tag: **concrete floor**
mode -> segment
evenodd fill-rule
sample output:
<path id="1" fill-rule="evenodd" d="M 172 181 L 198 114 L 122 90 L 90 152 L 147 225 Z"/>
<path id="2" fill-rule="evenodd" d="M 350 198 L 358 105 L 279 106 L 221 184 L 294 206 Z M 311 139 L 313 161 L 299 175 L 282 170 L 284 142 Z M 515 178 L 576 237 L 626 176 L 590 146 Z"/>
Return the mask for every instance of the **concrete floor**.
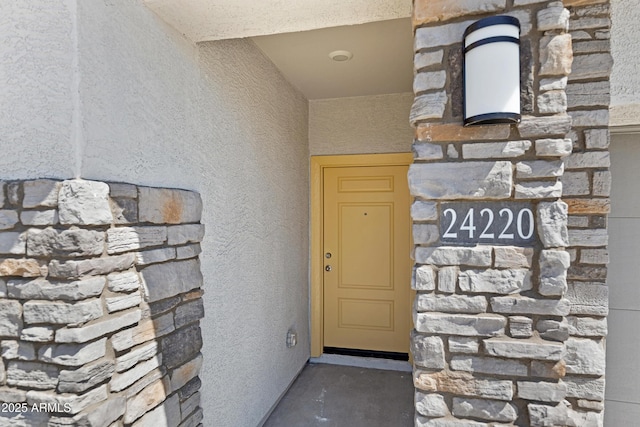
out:
<path id="1" fill-rule="evenodd" d="M 404 372 L 325 364 L 315 364 L 311 363 L 306 366 L 265 423 L 264 427 L 380 427 L 410 427 L 414 425 L 413 385 L 411 372 Z"/>

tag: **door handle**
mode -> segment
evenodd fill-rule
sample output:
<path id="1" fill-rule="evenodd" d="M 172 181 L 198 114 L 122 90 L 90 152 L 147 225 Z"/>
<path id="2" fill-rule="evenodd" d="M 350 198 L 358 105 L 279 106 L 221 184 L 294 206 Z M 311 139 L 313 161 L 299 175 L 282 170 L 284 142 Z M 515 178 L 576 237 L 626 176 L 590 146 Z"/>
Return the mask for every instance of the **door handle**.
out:
<path id="1" fill-rule="evenodd" d="M 333 270 L 332 269 L 331 265 L 328 265 L 325 267 L 325 271 L 329 272 Z"/>

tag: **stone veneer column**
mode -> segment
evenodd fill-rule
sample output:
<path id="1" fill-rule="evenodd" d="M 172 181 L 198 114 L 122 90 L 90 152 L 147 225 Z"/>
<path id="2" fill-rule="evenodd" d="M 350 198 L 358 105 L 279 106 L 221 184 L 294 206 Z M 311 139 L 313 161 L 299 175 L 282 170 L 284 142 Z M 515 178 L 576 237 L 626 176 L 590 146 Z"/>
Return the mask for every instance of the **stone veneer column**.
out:
<path id="1" fill-rule="evenodd" d="M 415 101 L 410 115 L 417 132 L 413 147 L 415 160 L 409 171 L 409 186 L 415 199 L 412 209 L 416 264 L 412 286 L 416 291 L 413 339 L 416 426 L 446 427 L 510 425 L 529 426 L 602 426 L 603 419 L 604 378 L 607 301 L 606 285 L 607 242 L 606 219 L 609 203 L 607 107 L 609 102 L 608 77 L 611 66 L 608 41 L 609 11 L 608 1 L 472 0 L 415 0 L 413 19 L 415 34 Z M 466 27 L 480 18 L 500 14 L 517 17 L 521 24 L 521 87 L 522 121 L 517 125 L 462 126 L 462 36 Z M 442 236 L 445 207 L 463 203 L 470 207 L 530 206 L 535 218 L 535 239 L 518 245 L 495 240 L 488 244 L 474 243 L 446 244 Z"/>
<path id="2" fill-rule="evenodd" d="M 197 426 L 202 419 L 198 375 L 202 362 L 200 320 L 204 315 L 201 287 L 203 283 L 198 256 L 205 227 L 200 224 L 202 203 L 199 195 L 189 191 L 80 180 L 58 181 L 42 179 L 22 182 L 0 182 L 0 344 L 2 355 L 0 365 L 0 426 Z"/>

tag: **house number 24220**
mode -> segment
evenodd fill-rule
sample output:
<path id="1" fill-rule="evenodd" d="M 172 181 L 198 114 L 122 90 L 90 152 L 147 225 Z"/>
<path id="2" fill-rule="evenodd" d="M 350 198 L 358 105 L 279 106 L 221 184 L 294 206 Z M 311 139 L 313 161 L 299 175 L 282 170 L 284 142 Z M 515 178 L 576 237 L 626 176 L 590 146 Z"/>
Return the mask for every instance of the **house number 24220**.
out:
<path id="1" fill-rule="evenodd" d="M 533 240 L 535 224 L 533 210 L 528 206 L 470 206 L 466 203 L 459 205 L 450 204 L 443 206 L 441 222 L 441 241 L 446 242 L 463 244 L 480 242 L 485 243 L 500 243 L 504 244 L 529 243 Z"/>

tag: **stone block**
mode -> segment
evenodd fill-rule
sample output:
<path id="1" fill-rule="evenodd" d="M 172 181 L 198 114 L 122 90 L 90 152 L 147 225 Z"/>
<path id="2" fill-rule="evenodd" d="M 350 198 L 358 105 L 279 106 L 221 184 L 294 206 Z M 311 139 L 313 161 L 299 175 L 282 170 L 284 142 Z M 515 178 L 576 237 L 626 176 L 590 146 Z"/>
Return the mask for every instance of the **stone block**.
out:
<path id="1" fill-rule="evenodd" d="M 448 144 L 447 147 L 447 154 L 448 158 L 453 159 L 457 159 L 461 156 L 460 155 L 458 150 L 454 144 Z"/>
<path id="2" fill-rule="evenodd" d="M 205 228 L 203 224 L 187 224 L 183 225 L 179 225 L 168 227 L 168 245 L 181 245 L 189 243 L 197 243 L 202 241 L 205 233 Z"/>
<path id="3" fill-rule="evenodd" d="M 21 197 L 22 187 L 22 182 L 11 182 L 6 185 L 6 201 L 1 200 L 4 191 L 0 191 L 0 199 L 3 203 L 7 202 L 13 206 L 19 206 Z"/>
<path id="4" fill-rule="evenodd" d="M 187 420 L 183 423 L 180 423 L 180 404 L 177 395 L 174 394 L 168 398 L 154 409 L 148 412 L 132 425 L 132 427 L 141 427 L 164 426 L 172 427 L 180 425 L 180 427 L 191 427 L 186 424 Z M 127 406 L 127 412 L 130 404 L 140 405 L 140 412 L 145 407 L 143 399 L 137 399 L 130 400 Z M 197 427 L 199 421 L 203 420 L 201 410 L 199 419 L 194 417 L 192 421 L 192 427 Z M 152 403 L 156 396 L 155 394 L 150 397 Z M 125 413 L 125 421 L 127 418 L 127 413 Z"/>
<path id="5" fill-rule="evenodd" d="M 588 229 L 584 230 L 580 229 L 572 229 L 568 231 L 570 246 L 594 247 L 607 246 L 608 242 L 608 235 L 607 231 L 604 227 L 603 229 Z"/>
<path id="6" fill-rule="evenodd" d="M 5 360 L 15 360 L 32 361 L 36 359 L 34 344 L 13 340 L 3 340 L 1 343 L 2 358 Z"/>
<path id="7" fill-rule="evenodd" d="M 611 190 L 611 173 L 608 171 L 595 171 L 593 175 L 593 196 L 600 196 L 609 197 Z"/>
<path id="8" fill-rule="evenodd" d="M 170 375 L 171 390 L 176 391 L 183 387 L 194 378 L 198 376 L 203 363 L 203 358 L 202 354 L 198 354 L 194 359 L 173 370 Z"/>
<path id="9" fill-rule="evenodd" d="M 528 404 L 527 406 L 529 414 L 529 418 L 531 427 L 560 426 L 564 426 L 568 425 L 568 414 L 567 407 L 562 403 L 556 406 L 549 406 L 537 404 Z"/>
<path id="10" fill-rule="evenodd" d="M 445 369 L 445 360 L 444 345 L 442 339 L 436 336 L 425 336 L 420 334 L 415 331 L 411 331 L 411 352 L 415 365 L 431 369 Z"/>
<path id="11" fill-rule="evenodd" d="M 563 378 L 566 374 L 566 365 L 563 359 L 557 362 L 549 362 L 533 360 L 531 362 L 531 377 L 537 377 L 555 379 Z"/>
<path id="12" fill-rule="evenodd" d="M 23 412 L 19 413 L 13 412 L 0 413 L 0 425 L 3 427 L 22 427 L 45 426 L 49 426 L 52 418 L 51 414 L 43 412 Z"/>
<path id="13" fill-rule="evenodd" d="M 199 352 L 202 346 L 202 338 L 199 324 L 192 324 L 162 338 L 161 339 L 163 360 L 166 366 L 171 369 L 181 365 L 194 358 Z"/>
<path id="14" fill-rule="evenodd" d="M 520 123 L 517 125 L 519 133 L 522 138 L 531 138 L 538 137 L 547 138 L 553 135 L 563 136 L 571 130 L 571 116 L 564 114 L 562 115 L 558 115 L 542 117 L 536 116 L 523 116 Z M 536 141 L 536 154 L 538 154 L 538 141 Z"/>
<path id="15" fill-rule="evenodd" d="M 600 318 L 582 317 L 571 316 L 567 317 L 569 332 L 571 336 L 588 337 L 605 337 L 608 331 L 607 320 L 606 318 Z"/>
<path id="16" fill-rule="evenodd" d="M 561 296 L 566 292 L 567 286 L 567 271 L 570 266 L 570 257 L 568 252 L 555 250 L 543 250 L 540 254 L 539 265 L 540 269 L 539 284 L 538 290 L 540 294 L 547 296 Z"/>
<path id="17" fill-rule="evenodd" d="M 87 344 L 64 344 L 46 345 L 41 347 L 38 352 L 38 359 L 44 362 L 58 364 L 64 366 L 81 366 L 105 356 L 106 352 L 106 344 L 107 338 L 103 338 L 94 342 Z"/>
<path id="18" fill-rule="evenodd" d="M 533 336 L 532 327 L 532 319 L 527 317 L 521 316 L 509 316 L 509 336 L 516 338 L 527 338 Z"/>
<path id="19" fill-rule="evenodd" d="M 611 48 L 611 43 L 607 40 L 592 40 L 577 42 L 576 43 L 574 38 L 573 49 L 575 55 L 582 54 L 605 53 L 609 52 Z"/>
<path id="20" fill-rule="evenodd" d="M 609 287 L 603 284 L 597 283 L 585 283 L 578 282 L 569 284 L 567 291 L 567 298 L 571 303 L 571 314 L 595 316 L 606 316 L 609 312 Z"/>
<path id="21" fill-rule="evenodd" d="M 154 356 L 158 353 L 158 343 L 154 341 L 151 341 L 133 349 L 126 353 L 116 358 L 116 368 L 117 372 L 122 372 L 132 367 L 141 361 L 147 360 Z"/>
<path id="22" fill-rule="evenodd" d="M 516 420 L 518 416 L 517 408 L 512 403 L 489 400 L 470 398 L 463 398 L 453 397 L 453 415 L 464 418 L 469 417 L 478 418 L 493 421 L 511 422 Z"/>
<path id="23" fill-rule="evenodd" d="M 422 416 L 418 414 L 415 417 L 415 427 L 490 427 L 491 424 L 467 420 L 457 420 L 453 418 L 427 418 Z"/>
<path id="24" fill-rule="evenodd" d="M 63 393 L 81 393 L 106 381 L 113 375 L 115 369 L 113 361 L 109 359 L 101 359 L 74 370 L 62 370 L 59 375 L 58 392 Z"/>
<path id="25" fill-rule="evenodd" d="M 555 90 L 551 91 L 545 92 L 538 96 L 537 101 L 538 110 L 542 114 L 554 114 L 563 113 L 567 111 L 568 103 L 566 94 L 564 90 Z"/>
<path id="26" fill-rule="evenodd" d="M 24 341 L 35 342 L 46 342 L 53 341 L 54 335 L 54 331 L 53 327 L 49 326 L 33 326 L 35 327 L 22 328 L 20 335 L 20 340 Z"/>
<path id="27" fill-rule="evenodd" d="M 9 403 L 20 403 L 26 401 L 26 391 L 14 388 L 4 387 L 0 387 L 0 402 Z"/>
<path id="28" fill-rule="evenodd" d="M 410 123 L 414 124 L 422 120 L 437 119 L 441 119 L 444 115 L 445 108 L 448 100 L 448 97 L 445 91 L 440 91 L 433 93 L 429 93 L 417 96 L 415 99 L 410 112 Z"/>
<path id="29" fill-rule="evenodd" d="M 105 225 L 113 223 L 113 217 L 109 202 L 109 189 L 108 185 L 102 182 L 75 179 L 63 182 L 59 194 L 58 208 L 59 210 L 59 219 L 61 224 L 76 225 Z"/>
<path id="30" fill-rule="evenodd" d="M 12 210 L 0 210 L 0 230 L 5 230 L 12 229 L 19 221 L 17 212 Z"/>
<path id="31" fill-rule="evenodd" d="M 590 195 L 590 181 L 589 176 L 587 172 L 567 172 L 562 176 L 563 190 L 563 196 L 571 196 Z"/>
<path id="32" fill-rule="evenodd" d="M 505 296 L 503 297 L 494 297 L 490 300 L 493 311 L 497 313 L 514 314 L 546 315 L 557 316 L 565 316 L 569 314 L 570 306 L 570 301 L 567 299 L 539 299 L 522 296 Z"/>
<path id="33" fill-rule="evenodd" d="M 132 227 L 118 227 L 107 230 L 107 235 L 108 243 L 107 250 L 109 254 L 113 254 L 131 251 L 150 247 L 163 245 L 167 240 L 167 227 L 161 226 L 136 226 Z"/>
<path id="34" fill-rule="evenodd" d="M 25 280 L 9 280 L 7 284 L 8 294 L 11 298 L 24 299 L 78 301 L 93 297 L 100 296 L 104 288 L 106 281 L 104 277 L 92 277 L 87 279 L 65 283 L 51 283 L 45 279 Z"/>
<path id="35" fill-rule="evenodd" d="M 74 260 L 62 261 L 54 260 L 49 263 L 49 271 L 50 277 L 68 279 L 78 278 L 85 275 L 106 275 L 113 272 L 126 270 L 132 267 L 135 262 L 135 254 L 131 253 L 121 255 L 81 260 Z"/>
<path id="36" fill-rule="evenodd" d="M 559 382 L 531 381 L 517 381 L 517 396 L 522 399 L 529 400 L 555 403 L 562 402 L 566 396 L 567 390 L 567 386 L 563 382 Z"/>
<path id="37" fill-rule="evenodd" d="M 26 247 L 27 233 L 23 232 L 4 232 L 0 234 L 0 254 L 7 255 L 26 255 Z"/>
<path id="38" fill-rule="evenodd" d="M 606 151 L 589 151 L 591 152 L 574 153 L 567 158 L 565 165 L 567 169 L 600 168 L 606 168 L 610 167 L 610 154 Z"/>
<path id="39" fill-rule="evenodd" d="M 458 267 L 441 267 L 438 272 L 438 291 L 446 293 L 454 293 L 456 289 L 457 279 L 459 270 Z"/>
<path id="40" fill-rule="evenodd" d="M 608 78 L 611 72 L 613 65 L 613 59 L 610 53 L 594 53 L 586 55 L 576 55 L 573 59 L 572 73 L 568 76 L 570 81 L 605 78 Z"/>
<path id="41" fill-rule="evenodd" d="M 584 131 L 586 148 L 589 150 L 596 149 L 608 149 L 610 142 L 610 135 L 608 129 L 589 129 Z"/>
<path id="42" fill-rule="evenodd" d="M 523 182 L 515 185 L 515 199 L 535 199 L 554 198 L 558 198 L 562 196 L 562 181 L 541 181 Z"/>
<path id="43" fill-rule="evenodd" d="M 114 334 L 111 340 L 112 346 L 116 351 L 121 352 L 135 346 L 157 338 L 172 332 L 175 330 L 173 319 L 173 313 L 168 313 L 152 320 L 147 320 L 141 321 L 139 325 Z"/>
<path id="44" fill-rule="evenodd" d="M 494 258 L 494 267 L 499 268 L 530 268 L 531 266 L 534 249 L 530 248 L 505 246 L 497 246 L 493 248 Z"/>
<path id="45" fill-rule="evenodd" d="M 476 314 L 486 312 L 487 304 L 486 298 L 482 296 L 450 295 L 430 294 L 417 294 L 415 308 L 419 312 L 426 312 L 463 313 Z"/>
<path id="46" fill-rule="evenodd" d="M 510 401 L 513 397 L 514 390 L 512 381 L 474 378 L 470 373 L 464 372 L 443 372 L 431 373 L 416 369 L 413 374 L 415 387 L 423 391 L 430 392 L 451 393 L 460 396 L 467 396 L 477 398 L 486 398 L 506 401 Z"/>
<path id="47" fill-rule="evenodd" d="M 105 244 L 105 236 L 104 232 L 84 229 L 72 229 L 59 231 L 50 227 L 43 230 L 35 229 L 30 229 L 28 233 L 27 242 L 27 253 L 29 256 L 52 257 L 74 257 L 99 256 L 103 253 Z"/>
<path id="48" fill-rule="evenodd" d="M 94 299 L 75 303 L 35 301 L 28 301 L 24 303 L 24 319 L 25 323 L 30 324 L 44 323 L 51 324 L 81 324 L 100 317 L 103 315 L 102 305 L 100 299 Z"/>
<path id="49" fill-rule="evenodd" d="M 604 412 L 581 411 L 568 408 L 568 424 L 573 425 L 587 427 L 603 427 L 604 423 Z"/>
<path id="50" fill-rule="evenodd" d="M 602 402 L 592 401 L 584 399 L 578 399 L 577 402 L 579 408 L 585 409 L 593 411 L 603 411 L 604 409 L 604 403 Z"/>
<path id="51" fill-rule="evenodd" d="M 0 336 L 7 337 L 18 337 L 23 326 L 22 315 L 23 309 L 19 301 L 0 299 Z"/>
<path id="52" fill-rule="evenodd" d="M 605 215 L 609 213 L 611 208 L 609 199 L 593 198 L 591 199 L 564 199 L 568 206 L 569 214 L 573 215 L 588 214 L 598 214 Z"/>
<path id="53" fill-rule="evenodd" d="M 131 292 L 140 289 L 141 283 L 139 275 L 135 272 L 131 272 L 117 273 L 112 273 L 107 276 L 108 289 L 113 292 Z"/>
<path id="54" fill-rule="evenodd" d="M 573 54 L 571 34 L 558 34 L 543 37 L 540 42 L 540 62 L 541 64 L 539 74 L 541 76 L 555 75 L 556 76 L 569 76 L 572 71 Z"/>
<path id="55" fill-rule="evenodd" d="M 442 49 L 430 52 L 420 52 L 415 54 L 414 59 L 414 70 L 417 71 L 436 65 L 441 65 L 443 61 L 443 55 L 444 53 Z"/>
<path id="56" fill-rule="evenodd" d="M 165 262 L 171 260 L 176 259 L 176 248 L 169 247 L 167 248 L 161 248 L 144 251 L 136 253 L 136 265 L 141 266 L 152 264 Z"/>
<path id="57" fill-rule="evenodd" d="M 186 325 L 197 321 L 204 317 L 205 313 L 204 312 L 203 300 L 200 298 L 185 303 L 177 307 L 175 311 L 174 319 L 176 330 Z"/>
<path id="58" fill-rule="evenodd" d="M 149 266 L 142 270 L 143 284 L 145 291 L 145 295 L 148 302 L 153 302 L 186 292 L 190 290 L 202 287 L 203 281 L 199 260 L 195 259 L 161 264 L 154 264 Z"/>
<path id="59" fill-rule="evenodd" d="M 415 252 L 416 262 L 420 264 L 430 264 L 442 266 L 461 266 L 490 267 L 492 262 L 491 256 L 492 252 L 492 248 L 488 246 L 467 247 L 446 247 L 418 247 Z"/>
<path id="60" fill-rule="evenodd" d="M 505 161 L 491 162 L 438 163 L 418 164 L 411 164 L 409 171 L 409 184 L 412 195 L 428 199 L 506 199 L 510 197 L 513 180 L 512 163 Z"/>
<path id="61" fill-rule="evenodd" d="M 46 266 L 41 266 L 37 260 L 33 259 L 4 259 L 0 260 L 0 277 L 37 277 L 46 276 L 48 270 Z"/>
<path id="62" fill-rule="evenodd" d="M 195 377 L 182 387 L 178 391 L 181 401 L 183 401 L 191 396 L 197 392 L 201 387 L 202 383 L 199 377 Z"/>
<path id="63" fill-rule="evenodd" d="M 36 362 L 20 361 L 10 361 L 7 366 L 6 379 L 8 385 L 22 388 L 43 390 L 56 388 L 58 382 L 59 368 L 53 365 Z"/>
<path id="64" fill-rule="evenodd" d="M 415 290 L 430 291 L 435 290 L 435 283 L 436 273 L 433 267 L 429 266 L 419 266 L 415 271 L 415 279 L 413 289 Z"/>
<path id="65" fill-rule="evenodd" d="M 454 2 L 445 0 L 432 0 L 430 1 L 417 2 L 414 7 L 413 14 L 413 24 L 414 28 L 425 24 L 448 21 L 455 18 L 464 17 L 471 15 L 483 14 L 491 12 L 499 12 L 504 10 L 506 6 L 506 0 L 491 0 L 480 2 L 473 0 L 459 0 Z"/>
<path id="66" fill-rule="evenodd" d="M 118 425 L 115 421 L 119 419 L 124 413 L 126 406 L 126 401 L 124 397 L 118 396 L 117 397 L 111 396 L 107 400 L 100 404 L 78 414 L 73 418 L 73 422 L 75 425 L 87 427 L 117 427 Z"/>
<path id="67" fill-rule="evenodd" d="M 414 399 L 415 410 L 421 415 L 428 417 L 443 417 L 449 414 L 448 407 L 442 395 L 431 393 L 425 393 L 416 389 Z"/>
<path id="68" fill-rule="evenodd" d="M 541 157 L 558 157 L 563 158 L 570 155 L 573 149 L 573 145 L 572 140 L 568 138 L 562 139 L 557 139 L 547 138 L 545 139 L 539 139 L 535 141 L 535 148 L 536 156 Z"/>
<path id="69" fill-rule="evenodd" d="M 162 354 L 157 354 L 149 359 L 138 363 L 132 368 L 126 371 L 114 374 L 109 383 L 111 391 L 118 392 L 130 386 L 155 369 L 161 366 L 162 362 Z"/>
<path id="70" fill-rule="evenodd" d="M 428 221 L 437 220 L 438 216 L 437 206 L 436 203 L 430 202 L 426 202 L 417 200 L 412 203 L 411 209 L 411 216 L 414 221 Z"/>
<path id="71" fill-rule="evenodd" d="M 42 226 L 55 225 L 59 223 L 58 212 L 54 208 L 49 210 L 39 211 L 22 211 L 20 214 L 20 221 L 25 225 L 38 226 Z"/>
<path id="72" fill-rule="evenodd" d="M 111 313 L 127 309 L 133 307 L 138 306 L 142 301 L 142 293 L 138 291 L 133 293 L 111 297 L 105 298 L 106 307 L 108 312 Z"/>
<path id="73" fill-rule="evenodd" d="M 605 387 L 605 382 L 604 378 L 592 378 L 581 376 L 567 376 L 563 380 L 567 386 L 567 397 L 574 398 L 588 399 L 595 401 L 604 401 Z"/>
<path id="74" fill-rule="evenodd" d="M 190 244 L 185 246 L 177 247 L 176 250 L 176 259 L 180 260 L 185 259 L 196 257 L 202 252 L 201 247 L 199 243 Z"/>
<path id="75" fill-rule="evenodd" d="M 516 339 L 504 337 L 484 339 L 484 344 L 485 350 L 488 355 L 500 357 L 522 359 L 532 359 L 550 361 L 558 361 L 563 358 L 565 351 L 565 347 L 563 344 L 545 341 L 538 339 Z"/>
<path id="76" fill-rule="evenodd" d="M 146 222 L 158 224 L 169 224 L 192 223 L 200 222 L 202 214 L 202 200 L 199 194 L 191 191 L 175 189 L 164 189 L 145 187 L 138 187 L 139 196 L 138 200 L 139 218 L 140 222 Z"/>
<path id="77" fill-rule="evenodd" d="M 439 230 L 437 226 L 432 224 L 413 224 L 412 231 L 413 229 L 413 240 L 414 244 L 420 244 L 429 245 L 435 243 L 439 240 Z"/>
<path id="78" fill-rule="evenodd" d="M 565 358 L 566 364 L 566 371 L 570 374 L 593 375 L 605 375 L 605 350 L 603 340 L 597 341 L 589 339 L 577 338 L 569 338 L 566 342 L 566 354 Z"/>
<path id="79" fill-rule="evenodd" d="M 134 421 L 153 409 L 165 400 L 167 391 L 166 391 L 163 380 L 159 380 L 143 390 L 137 395 L 128 400 L 123 420 L 126 424 L 130 424 Z M 177 402 L 177 413 L 179 413 L 179 402 Z M 164 412 L 162 409 L 160 412 Z"/>
<path id="80" fill-rule="evenodd" d="M 489 269 L 487 270 L 468 270 L 461 272 L 458 279 L 460 289 L 465 292 L 476 293 L 510 294 L 517 293 L 532 289 L 531 276 L 529 270 L 519 269 L 499 270 Z"/>
<path id="81" fill-rule="evenodd" d="M 528 161 L 518 162 L 516 165 L 516 175 L 518 179 L 542 178 L 561 177 L 564 171 L 564 163 L 559 160 L 554 160 L 550 161 L 544 160 L 538 160 L 534 161 Z"/>
<path id="82" fill-rule="evenodd" d="M 567 228 L 568 208 L 567 204 L 561 201 L 554 202 L 543 202 L 539 203 L 538 207 L 537 224 L 538 234 L 542 243 L 545 248 L 561 247 L 565 247 L 569 246 L 569 233 Z"/>
<path id="83" fill-rule="evenodd" d="M 539 332 L 541 338 L 554 341 L 565 342 L 569 337 L 569 330 L 568 323 L 563 319 L 562 321 L 552 320 L 539 320 L 537 324 L 537 329 Z"/>
<path id="84" fill-rule="evenodd" d="M 115 224 L 132 224 L 138 222 L 138 205 L 136 200 L 125 198 L 110 198 L 110 204 Z"/>
<path id="85" fill-rule="evenodd" d="M 520 377 L 526 377 L 528 374 L 528 367 L 527 363 L 516 360 L 507 360 L 488 357 L 470 356 L 454 355 L 451 359 L 450 365 L 453 370 L 493 375 L 504 375 Z"/>
<path id="86" fill-rule="evenodd" d="M 568 100 L 568 107 L 573 109 L 580 107 L 605 107 L 609 105 L 610 101 L 610 85 L 608 81 L 604 82 L 574 83 L 568 85 L 566 92 Z M 600 148 L 607 148 L 605 147 L 597 147 Z"/>
<path id="87" fill-rule="evenodd" d="M 553 2 L 548 4 L 547 8 L 540 10 L 537 14 L 538 30 L 541 31 L 558 30 L 563 31 L 567 31 L 569 27 L 569 22 L 570 14 L 568 10 L 564 8 L 562 2 Z"/>
<path id="88" fill-rule="evenodd" d="M 503 334 L 506 324 L 506 319 L 502 316 L 491 314 L 470 315 L 464 314 L 425 313 L 414 313 L 414 322 L 416 331 L 433 334 L 445 334 L 467 336 L 495 336 Z"/>
<path id="89" fill-rule="evenodd" d="M 462 145 L 462 151 L 464 159 L 479 159 L 502 158 L 513 158 L 523 156 L 531 147 L 531 141 L 525 140 L 518 140 L 520 141 L 496 142 L 470 143 Z"/>
<path id="90" fill-rule="evenodd" d="M 37 391 L 27 391 L 27 402 L 31 405 L 55 405 L 62 408 L 68 409 L 68 413 L 72 414 L 76 414 L 89 407 L 95 404 L 106 400 L 109 395 L 105 384 L 82 395 L 70 395 L 54 394 L 49 392 Z"/>
<path id="91" fill-rule="evenodd" d="M 57 330 L 55 336 L 55 341 L 59 343 L 84 343 L 111 333 L 132 325 L 140 321 L 141 317 L 141 309 L 136 309 L 126 313 L 102 317 L 97 321 L 85 326 L 77 328 L 62 328 Z"/>
<path id="92" fill-rule="evenodd" d="M 449 352 L 453 353 L 457 353 L 474 354 L 479 352 L 479 346 L 478 339 L 476 338 L 466 337 L 452 336 L 448 338 L 448 342 Z"/>
<path id="93" fill-rule="evenodd" d="M 440 70 L 441 71 L 419 72 L 414 75 L 413 88 L 414 93 L 417 94 L 427 91 L 432 90 L 443 89 L 445 85 L 447 76 L 446 71 Z"/>
<path id="94" fill-rule="evenodd" d="M 58 181 L 43 179 L 40 180 L 26 181 L 23 184 L 24 197 L 22 206 L 24 208 L 47 207 L 58 207 L 58 194 L 61 187 L 62 183 Z"/>
<path id="95" fill-rule="evenodd" d="M 593 110 L 581 111 L 583 110 L 571 111 L 569 114 L 571 115 L 574 127 L 590 127 L 601 126 L 599 127 L 607 126 L 609 122 L 609 111 L 606 109 L 602 109 L 600 110 Z"/>
<path id="96" fill-rule="evenodd" d="M 417 126 L 416 131 L 416 137 L 417 141 L 437 142 L 475 141 L 492 140 L 505 140 L 509 138 L 510 132 L 510 125 L 506 124 L 490 125 L 482 125 L 465 127 L 460 124 L 448 123 L 422 123 Z"/>
<path id="97" fill-rule="evenodd" d="M 567 88 L 568 77 L 564 76 L 565 77 L 558 77 L 542 78 L 540 81 L 540 92 L 555 90 L 563 90 Z"/>
<path id="98" fill-rule="evenodd" d="M 110 197 L 115 198 L 125 198 L 136 199 L 138 196 L 138 189 L 136 185 L 123 183 L 109 183 L 109 193 Z"/>
<path id="99" fill-rule="evenodd" d="M 412 150 L 414 154 L 414 160 L 438 160 L 444 158 L 444 154 L 442 145 L 434 143 L 424 142 L 415 142 L 412 146 Z"/>

